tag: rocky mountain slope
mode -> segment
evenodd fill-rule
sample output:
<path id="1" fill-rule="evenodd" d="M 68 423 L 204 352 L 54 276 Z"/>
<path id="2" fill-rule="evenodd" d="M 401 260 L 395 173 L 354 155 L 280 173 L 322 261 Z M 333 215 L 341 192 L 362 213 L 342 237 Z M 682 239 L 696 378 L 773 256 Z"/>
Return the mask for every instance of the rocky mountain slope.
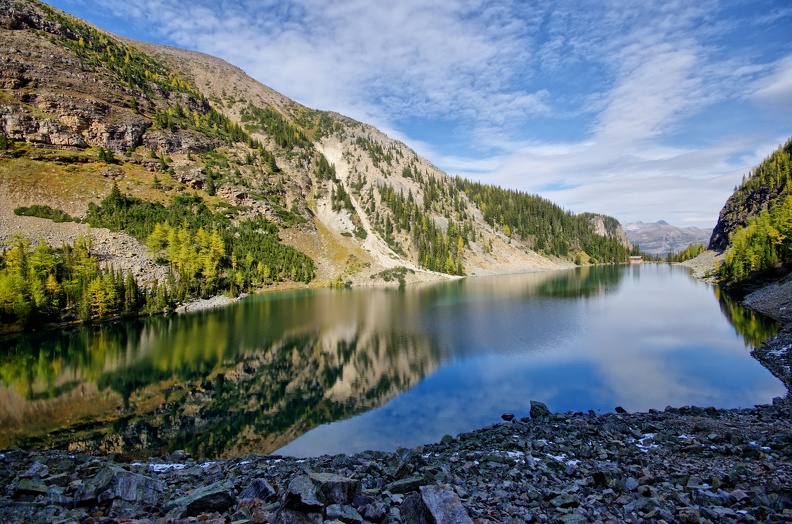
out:
<path id="1" fill-rule="evenodd" d="M 763 210 L 769 210 L 782 201 L 792 186 L 792 139 L 789 139 L 758 166 L 746 176 L 727 201 L 720 213 L 718 223 L 714 229 L 708 248 L 722 253 L 728 247 L 730 235 L 735 232 L 738 228 L 746 225 L 750 219 L 758 214 Z"/>
<path id="2" fill-rule="evenodd" d="M 647 223 L 639 222 L 630 223 L 623 226 L 625 233 L 631 244 L 638 244 L 642 252 L 662 256 L 672 253 L 679 253 L 692 244 L 708 244 L 712 233 L 712 229 L 704 229 L 696 227 L 683 228 L 671 225 L 661 219 L 660 221 Z"/>
<path id="3" fill-rule="evenodd" d="M 238 221 L 262 216 L 279 227 L 279 239 L 307 254 L 315 263 L 316 282 L 384 283 L 397 269 L 403 281 L 569 267 L 590 259 L 585 250 L 598 249 L 597 261 L 623 258 L 615 219 L 584 217 L 563 232 L 553 225 L 529 231 L 485 215 L 482 200 L 470 199 L 461 181 L 455 181 L 403 144 L 372 127 L 337 114 L 309 109 L 258 83 L 236 67 L 204 54 L 121 39 L 34 0 L 0 0 L 0 171 L 1 242 L 17 232 L 36 231 L 55 244 L 72 237 L 76 224 L 59 224 L 40 218 L 18 217 L 11 211 L 21 205 L 46 205 L 83 218 L 90 202 L 99 203 L 115 183 L 123 194 L 166 204 L 177 194 L 196 194 L 214 211 Z M 105 261 L 124 269 L 124 252 L 96 247 Z M 135 263 L 139 278 L 150 281 L 161 278 L 145 269 L 149 264 Z M 519 218 L 524 224 L 542 220 L 539 215 Z M 578 218 L 555 207 L 561 215 L 574 222 Z M 557 246 L 546 239 L 567 235 Z M 604 234 L 596 246 L 587 237 Z M 596 226 L 605 220 L 611 227 L 607 231 Z"/>

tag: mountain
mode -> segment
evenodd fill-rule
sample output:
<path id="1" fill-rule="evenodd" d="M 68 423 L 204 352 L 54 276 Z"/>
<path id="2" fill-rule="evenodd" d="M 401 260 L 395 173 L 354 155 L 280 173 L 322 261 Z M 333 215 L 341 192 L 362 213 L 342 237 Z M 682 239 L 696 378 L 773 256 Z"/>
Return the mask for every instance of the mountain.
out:
<path id="1" fill-rule="evenodd" d="M 766 283 L 779 277 L 785 278 L 792 263 L 792 175 L 792 138 L 790 138 L 748 174 L 727 201 L 720 213 L 718 221 L 710 242 L 710 248 L 724 253 L 723 262 L 719 268 L 719 278 L 723 284 L 741 292 Z M 786 310 L 788 303 L 786 299 L 780 310 Z M 791 289 L 788 285 L 784 294 L 788 296 Z"/>
<path id="2" fill-rule="evenodd" d="M 146 289 L 163 280 L 163 265 L 170 275 L 156 307 L 172 300 L 221 292 L 238 293 L 270 285 L 310 282 L 332 284 L 436 279 L 448 275 L 473 275 L 569 267 L 575 263 L 624 261 L 628 250 L 617 239 L 620 227 L 615 219 L 602 216 L 603 230 L 590 215 L 575 215 L 537 196 L 451 178 L 402 143 L 368 125 L 332 112 L 309 109 L 257 82 L 235 66 L 201 53 L 122 39 L 35 0 L 0 0 L 0 45 L 4 50 L 0 63 L 0 240 L 22 253 L 28 247 L 13 238 L 18 231 L 58 246 L 90 231 L 93 240 L 86 252 L 104 264 L 134 275 Z M 50 298 L 54 311 L 79 307 L 80 293 Z M 109 315 L 117 304 L 108 298 L 108 308 L 83 305 L 81 317 Z M 106 283 L 94 285 L 97 293 L 114 278 L 118 293 L 123 294 L 120 277 L 104 277 Z M 81 286 L 100 278 L 101 268 L 80 278 Z M 55 267 L 41 272 L 41 278 L 66 272 Z"/>
<path id="3" fill-rule="evenodd" d="M 623 227 L 627 237 L 631 244 L 638 244 L 642 252 L 654 255 L 664 256 L 670 253 L 680 253 L 692 244 L 708 244 L 712 233 L 712 229 L 704 229 L 696 227 L 683 228 L 671 225 L 661 220 L 656 222 L 645 223 L 640 221 L 626 224 Z"/>
<path id="4" fill-rule="evenodd" d="M 738 229 L 747 225 L 750 219 L 767 210 L 771 209 L 783 201 L 792 187 L 792 138 L 790 138 L 767 158 L 744 177 L 741 184 L 735 187 L 735 191 L 729 198 L 719 214 L 719 218 L 709 244 L 709 249 L 722 252 L 729 246 L 730 236 Z"/>

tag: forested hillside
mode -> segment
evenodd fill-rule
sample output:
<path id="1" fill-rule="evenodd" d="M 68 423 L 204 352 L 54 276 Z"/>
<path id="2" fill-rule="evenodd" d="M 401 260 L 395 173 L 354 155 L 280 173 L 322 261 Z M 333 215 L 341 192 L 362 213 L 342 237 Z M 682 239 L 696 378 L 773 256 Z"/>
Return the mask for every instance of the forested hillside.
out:
<path id="1" fill-rule="evenodd" d="M 710 241 L 709 248 L 718 251 L 724 251 L 728 245 L 730 236 L 739 228 L 747 225 L 750 219 L 765 210 L 772 209 L 777 204 L 783 200 L 790 190 L 790 177 L 792 177 L 792 139 L 789 139 L 760 164 L 743 177 L 741 184 L 737 186 L 720 213 L 718 222 L 714 230 Z"/>
<path id="2" fill-rule="evenodd" d="M 579 264 L 582 256 L 587 258 L 587 262 L 624 262 L 629 256 L 630 250 L 615 238 L 616 230 L 621 229 L 619 223 L 611 217 L 601 216 L 604 222 L 606 235 L 597 234 L 591 226 L 591 220 L 595 215 L 588 213 L 576 215 L 541 197 L 514 190 L 510 190 L 457 178 L 456 187 L 467 194 L 481 210 L 485 219 L 491 226 L 502 228 L 508 237 L 516 236 L 524 240 L 529 247 L 540 253 L 561 257 L 573 256 Z"/>
<path id="3" fill-rule="evenodd" d="M 88 319 L 161 311 L 191 298 L 254 291 L 280 283 L 330 285 L 358 283 L 430 280 L 452 276 L 560 268 L 576 264 L 624 262 L 629 252 L 618 240 L 622 228 L 613 218 L 567 212 L 541 197 L 450 177 L 402 143 L 365 124 L 337 114 L 306 108 L 267 88 L 224 61 L 194 52 L 123 40 L 36 0 L 0 0 L 0 47 L 14 50 L 0 56 L 0 223 L 14 226 L 0 229 L 0 321 L 6 324 L 35 320 Z M 156 275 L 109 248 L 107 241 L 123 247 L 128 240 L 108 234 L 106 242 L 92 243 L 89 229 L 129 234 L 159 265 Z M 75 270 L 71 253 L 84 251 L 85 263 Z M 49 252 L 32 231 L 50 239 Z"/>
<path id="4" fill-rule="evenodd" d="M 728 235 L 728 247 L 718 273 L 724 283 L 733 284 L 789 264 L 792 260 L 792 167 L 792 139 L 790 139 L 752 171 L 735 190 L 720 215 L 720 219 L 710 243 L 710 249 L 724 244 L 724 235 Z"/>

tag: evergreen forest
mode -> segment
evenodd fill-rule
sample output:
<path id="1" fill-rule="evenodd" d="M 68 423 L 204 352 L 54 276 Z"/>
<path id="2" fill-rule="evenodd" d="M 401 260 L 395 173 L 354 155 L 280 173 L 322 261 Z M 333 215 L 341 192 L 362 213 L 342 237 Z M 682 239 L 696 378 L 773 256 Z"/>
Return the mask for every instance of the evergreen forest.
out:
<path id="1" fill-rule="evenodd" d="M 732 209 L 743 210 L 745 224 L 732 231 L 729 236 L 729 246 L 725 253 L 725 258 L 718 271 L 721 281 L 726 284 L 735 284 L 792 263 L 792 139 L 789 139 L 750 173 L 735 190 L 727 205 Z M 748 214 L 755 208 L 759 210 L 753 214 Z"/>

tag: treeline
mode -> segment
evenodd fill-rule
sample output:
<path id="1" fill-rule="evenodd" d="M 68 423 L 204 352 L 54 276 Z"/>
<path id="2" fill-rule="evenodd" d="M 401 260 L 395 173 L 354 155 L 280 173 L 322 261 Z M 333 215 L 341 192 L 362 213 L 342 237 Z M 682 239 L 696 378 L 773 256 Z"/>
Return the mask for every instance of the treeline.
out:
<path id="1" fill-rule="evenodd" d="M 368 152 L 374 166 L 380 169 L 380 164 L 384 164 L 391 165 L 396 155 L 401 156 L 400 151 L 394 146 L 388 147 L 387 149 L 379 142 L 369 137 L 358 136 L 356 139 L 356 145 L 362 149 Z"/>
<path id="2" fill-rule="evenodd" d="M 740 185 L 735 187 L 734 193 L 730 196 L 721 212 L 710 242 L 710 249 L 721 251 L 728 249 L 730 238 L 738 228 L 746 226 L 752 217 L 783 202 L 786 196 L 792 193 L 792 138 L 788 140 L 744 177 Z"/>
<path id="3" fill-rule="evenodd" d="M 534 250 L 544 254 L 567 258 L 576 253 L 582 251 L 589 255 L 593 263 L 624 263 L 629 257 L 630 249 L 620 244 L 617 239 L 601 236 L 594 232 L 586 215 L 576 215 L 541 197 L 514 190 L 508 190 L 495 186 L 482 184 L 457 177 L 455 181 L 458 189 L 465 192 L 480 208 L 486 221 L 492 226 L 502 228 L 507 236 L 517 235 L 531 244 Z"/>
<path id="4" fill-rule="evenodd" d="M 27 238 L 20 235 L 11 239 L 11 246 L 0 255 L 0 324 L 24 327 L 71 318 L 84 321 L 115 316 L 133 316 L 161 311 L 173 303 L 164 286 L 155 286 L 148 290 L 140 288 L 132 275 L 108 268 L 102 268 L 92 251 L 91 237 L 78 237 L 72 245 L 65 245 L 58 249 L 50 247 L 43 239 L 33 248 Z"/>
<path id="5" fill-rule="evenodd" d="M 241 120 L 247 131 L 256 131 L 265 133 L 271 137 L 279 147 L 286 150 L 290 150 L 294 148 L 300 148 L 308 150 L 312 150 L 313 146 L 311 142 L 303 132 L 293 124 L 289 122 L 278 112 L 270 107 L 262 108 L 249 104 L 241 113 Z"/>
<path id="6" fill-rule="evenodd" d="M 416 202 L 411 192 L 405 197 L 402 192 L 397 192 L 390 186 L 380 186 L 381 203 L 391 211 L 383 217 L 375 211 L 375 227 L 389 245 L 397 252 L 401 250 L 396 241 L 394 234 L 398 232 L 407 232 L 418 253 L 419 264 L 426 269 L 454 275 L 464 275 L 463 248 L 469 244 L 469 237 L 472 233 L 472 227 L 461 227 L 450 220 L 446 233 L 436 225 L 434 220 L 426 214 Z"/>
<path id="7" fill-rule="evenodd" d="M 792 260 L 792 195 L 786 197 L 771 209 L 762 212 L 750 219 L 746 226 L 738 229 L 731 236 L 730 245 L 725 254 L 724 260 L 719 269 L 719 276 L 724 283 L 730 284 L 739 282 L 757 274 L 776 268 L 780 264 L 789 264 Z"/>
<path id="8" fill-rule="evenodd" d="M 777 194 L 788 193 L 792 187 L 792 138 L 790 138 L 766 159 L 745 176 L 739 186 L 735 187 L 734 193 L 739 197 L 746 197 L 755 193 L 770 194 Z"/>
<path id="9" fill-rule="evenodd" d="M 260 141 L 256 140 L 240 125 L 211 107 L 203 112 L 182 107 L 178 104 L 169 106 L 166 110 L 156 110 L 153 119 L 154 126 L 161 129 L 166 129 L 174 132 L 180 129 L 185 129 L 198 131 L 208 137 L 217 138 L 229 143 L 244 143 L 251 149 L 256 150 L 263 163 L 268 166 L 270 172 L 275 173 L 280 171 L 273 153 L 267 150 Z M 249 153 L 246 157 L 246 163 L 251 164 L 254 160 L 254 154 Z"/>
<path id="10" fill-rule="evenodd" d="M 55 209 L 47 205 L 32 205 L 30 206 L 21 206 L 14 209 L 14 214 L 21 216 L 31 216 L 49 219 L 56 223 L 69 222 L 75 221 L 73 220 L 75 219 L 60 209 Z"/>
<path id="11" fill-rule="evenodd" d="M 753 169 L 736 189 L 726 206 L 741 213 L 733 223 L 742 225 L 731 230 L 724 260 L 717 270 L 721 281 L 726 284 L 734 284 L 791 262 L 792 254 L 792 137 Z"/>
<path id="12" fill-rule="evenodd" d="M 277 227 L 263 219 L 249 220 L 234 224 L 221 213 L 212 213 L 199 196 L 191 195 L 176 197 L 171 205 L 165 206 L 122 195 L 116 185 L 100 206 L 91 205 L 85 221 L 93 226 L 126 231 L 146 243 L 162 263 L 167 264 L 170 270 L 167 279 L 148 288 L 141 287 L 132 274 L 101 266 L 94 254 L 90 237 L 79 237 L 73 245 L 53 249 L 42 240 L 34 248 L 24 236 L 13 237 L 9 248 L 0 254 L 0 324 L 23 327 L 72 318 L 85 321 L 110 317 L 159 313 L 190 297 L 205 297 L 220 293 L 238 294 L 277 281 L 309 282 L 315 276 L 312 259 L 297 250 L 280 242 Z"/>
<path id="13" fill-rule="evenodd" d="M 670 263 L 678 263 L 695 258 L 706 250 L 708 246 L 698 243 L 689 245 L 686 249 L 678 253 L 671 252 L 670 251 L 666 257 L 666 261 Z"/>
<path id="14" fill-rule="evenodd" d="M 315 268 L 312 260 L 302 252 L 279 242 L 278 227 L 262 218 L 234 223 L 222 212 L 213 213 L 198 195 L 175 196 L 168 206 L 121 194 L 115 183 L 110 194 L 100 205 L 90 204 L 85 220 L 92 226 L 124 231 L 145 243 L 160 256 L 161 260 L 168 264 L 178 278 L 172 292 L 179 301 L 191 296 L 206 296 L 221 292 L 236 294 L 250 290 L 260 285 L 280 281 L 310 282 L 314 277 Z"/>

